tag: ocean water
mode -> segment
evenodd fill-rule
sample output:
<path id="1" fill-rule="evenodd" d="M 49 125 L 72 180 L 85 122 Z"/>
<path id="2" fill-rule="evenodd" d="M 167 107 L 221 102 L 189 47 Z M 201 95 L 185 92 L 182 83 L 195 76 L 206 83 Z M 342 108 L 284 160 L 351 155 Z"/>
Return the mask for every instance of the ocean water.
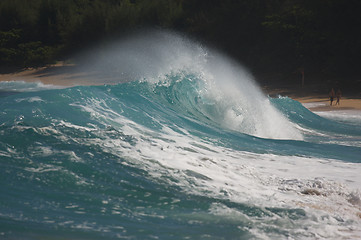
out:
<path id="1" fill-rule="evenodd" d="M 259 88 L 249 73 L 242 67 L 230 59 L 183 38 L 166 33 L 160 37 L 170 39 L 164 42 L 152 41 L 146 46 L 153 50 L 128 52 L 127 68 L 134 67 L 125 74 L 121 63 L 105 72 L 114 74 L 120 83 L 65 87 L 23 82 L 0 82 L 0 218 L 0 239 L 356 239 L 361 237 L 361 123 L 360 112 L 341 114 L 333 112 L 316 114 L 311 112 L 300 103 L 287 97 L 269 98 Z M 112 47 L 112 62 L 116 56 L 124 60 L 124 51 L 117 51 Z M 130 42 L 143 42 L 132 39 L 118 46 L 131 50 Z"/>

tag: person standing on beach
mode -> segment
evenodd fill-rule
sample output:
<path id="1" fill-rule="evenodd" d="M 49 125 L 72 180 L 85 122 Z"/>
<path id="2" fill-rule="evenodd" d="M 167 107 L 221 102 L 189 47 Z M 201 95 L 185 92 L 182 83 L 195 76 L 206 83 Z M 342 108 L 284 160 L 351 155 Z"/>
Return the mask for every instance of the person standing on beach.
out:
<path id="1" fill-rule="evenodd" d="M 336 95 L 336 104 L 334 105 L 340 105 L 340 101 L 342 94 L 340 89 L 338 89 Z"/>
<path id="2" fill-rule="evenodd" d="M 331 107 L 335 96 L 335 94 L 334 89 L 332 88 L 329 94 L 330 100 L 330 105 Z"/>

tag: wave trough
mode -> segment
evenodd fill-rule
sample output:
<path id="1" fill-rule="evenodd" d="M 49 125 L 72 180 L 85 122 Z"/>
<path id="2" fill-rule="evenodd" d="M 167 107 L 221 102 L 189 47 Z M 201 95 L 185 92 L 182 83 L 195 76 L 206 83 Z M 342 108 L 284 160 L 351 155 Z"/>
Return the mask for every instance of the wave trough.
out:
<path id="1" fill-rule="evenodd" d="M 89 69 L 111 75 L 113 79 L 102 86 L 83 86 L 61 89 L 39 85 L 35 90 L 33 84 L 22 82 L 0 83 L 0 88 L 17 90 L 18 94 L 0 95 L 0 180 L 0 236 L 6 239 L 70 238 L 75 239 L 151 239 L 316 239 L 354 238 L 361 236 L 360 163 L 361 127 L 343 117 L 342 122 L 320 117 L 309 111 L 299 103 L 288 98 L 268 98 L 263 94 L 247 71 L 230 59 L 195 43 L 171 33 L 156 32 L 146 40 L 138 37 L 126 40 L 102 52 L 104 57 L 96 60 L 88 58 Z"/>

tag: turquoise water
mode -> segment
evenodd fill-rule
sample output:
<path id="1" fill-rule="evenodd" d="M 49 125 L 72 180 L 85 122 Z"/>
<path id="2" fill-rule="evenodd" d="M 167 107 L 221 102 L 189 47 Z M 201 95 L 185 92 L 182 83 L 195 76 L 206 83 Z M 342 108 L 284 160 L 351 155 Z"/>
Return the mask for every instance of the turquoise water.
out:
<path id="1" fill-rule="evenodd" d="M 1 82 L 0 89 L 13 94 L 2 94 L 0 98 L 0 239 L 340 239 L 353 239 L 361 237 L 360 217 L 361 123 L 358 118 L 333 119 L 332 114 L 327 118 L 314 114 L 297 102 L 287 97 L 267 98 L 251 80 L 244 76 L 236 81 L 217 80 L 221 75 L 230 80 L 239 73 L 238 67 L 225 69 L 229 62 L 222 60 L 221 70 L 216 67 L 208 68 L 175 68 L 163 75 L 119 84 L 62 88 L 36 83 L 14 82 Z"/>
<path id="2" fill-rule="evenodd" d="M 24 92 L 1 98 L 0 128 L 1 136 L 0 148 L 1 170 L 0 231 L 3 239 L 37 239 L 41 238 L 60 239 L 103 239 L 110 238 L 149 239 L 153 238 L 168 239 L 217 239 L 310 238 L 322 236 L 318 229 L 327 226 L 355 226 L 360 222 L 343 218 L 339 219 L 326 211 L 322 214 L 333 220 L 328 223 L 313 219 L 312 213 L 300 206 L 269 205 L 256 191 L 268 186 L 264 183 L 250 190 L 242 186 L 236 186 L 239 179 L 227 175 L 245 174 L 246 165 L 237 170 L 233 169 L 232 162 L 237 162 L 240 152 L 243 156 L 242 165 L 257 159 L 271 158 L 275 161 L 282 157 L 291 158 L 296 166 L 302 168 L 302 159 L 316 162 L 323 158 L 331 163 L 339 159 L 343 163 L 360 163 L 361 125 L 346 124 L 319 117 L 289 98 L 270 99 L 271 103 L 293 122 L 309 131 L 302 132 L 303 140 L 285 139 L 281 140 L 257 137 L 227 128 L 218 121 L 217 107 L 198 92 L 200 84 L 196 78 L 191 76 L 183 76 L 166 83 L 133 82 L 109 86 L 92 86 L 61 89 Z M 332 188 L 316 188 L 320 191 L 332 192 Z M 284 190 L 271 190 L 268 197 Z M 247 175 L 249 182 L 258 180 Z M 224 180 L 217 180 L 218 173 Z M 283 181 L 295 181 L 294 177 Z M 294 190 L 295 197 L 301 193 Z M 306 182 L 314 179 L 297 180 Z"/>

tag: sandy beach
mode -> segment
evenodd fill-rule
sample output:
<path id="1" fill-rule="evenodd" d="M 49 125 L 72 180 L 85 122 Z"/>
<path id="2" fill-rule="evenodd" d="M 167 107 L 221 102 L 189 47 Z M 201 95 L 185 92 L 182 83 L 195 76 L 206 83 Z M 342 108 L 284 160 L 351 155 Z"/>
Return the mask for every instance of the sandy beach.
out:
<path id="1" fill-rule="evenodd" d="M 79 70 L 76 66 L 72 64 L 68 64 L 61 62 L 56 64 L 44 67 L 37 68 L 33 69 L 32 68 L 13 73 L 4 74 L 0 74 L 0 81 L 15 81 L 36 82 L 40 82 L 44 84 L 51 85 L 55 85 L 67 87 L 79 85 L 89 85 L 94 84 L 93 78 L 90 73 L 86 73 Z"/>
<path id="2" fill-rule="evenodd" d="M 361 110 L 361 94 L 343 94 L 338 105 L 336 105 L 336 98 L 333 102 L 331 107 L 330 102 L 328 95 L 327 89 L 323 86 L 312 86 L 307 86 L 303 88 L 296 86 L 292 86 L 281 88 L 266 86 L 263 87 L 263 91 L 267 94 L 272 97 L 282 96 L 286 96 L 291 98 L 302 103 L 305 107 L 315 112 L 326 111 L 354 110 Z M 321 90 L 325 89 L 325 91 Z"/>
<path id="3" fill-rule="evenodd" d="M 361 99 L 343 98 L 341 98 L 340 103 L 339 105 L 335 105 L 336 102 L 334 100 L 332 107 L 328 98 L 326 98 L 311 96 L 313 97 L 304 97 L 300 98 L 294 97 L 293 99 L 298 101 L 302 103 L 304 106 L 313 111 L 328 111 L 349 110 L 361 110 Z"/>
<path id="4" fill-rule="evenodd" d="M 1 133 L 0 158 L 4 159 L 1 175 L 5 180 L 1 190 L 8 193 L 2 208 L 10 213 L 0 219 L 11 232 L 23 229 L 24 237 L 43 229 L 34 239 L 49 238 L 60 234 L 70 238 L 69 232 L 85 239 L 100 230 L 113 235 L 97 237 L 101 239 L 113 239 L 118 230 L 127 230 L 128 224 L 136 219 L 130 232 L 133 238 L 146 223 L 157 222 L 161 231 L 170 221 L 170 234 L 177 228 L 182 229 L 191 226 L 200 226 L 199 232 L 207 231 L 221 226 L 234 226 L 226 231 L 237 233 L 224 238 L 250 238 L 237 230 L 260 225 L 272 230 L 270 237 L 285 238 L 296 232 L 297 239 L 304 230 L 304 238 L 320 236 L 332 228 L 336 237 L 328 234 L 324 239 L 337 239 L 348 231 L 357 238 L 354 232 L 361 233 L 360 217 L 361 147 L 361 100 L 345 94 L 339 106 L 329 106 L 326 88 L 289 88 L 280 84 L 283 89 L 270 88 L 262 94 L 254 85 L 237 90 L 244 83 L 251 84 L 226 71 L 222 76 L 238 82 L 223 90 L 216 84 L 202 84 L 212 80 L 196 76 L 194 80 L 181 73 L 159 78 L 161 84 L 154 86 L 145 82 L 133 82 L 128 85 L 86 86 L 67 88 L 68 86 L 86 84 L 106 84 L 107 79 L 101 75 L 90 76 L 69 65 L 37 69 L 31 69 L 17 73 L 0 75 L 1 80 L 11 82 L 0 82 L 0 129 Z M 277 98 L 278 94 L 296 99 L 312 110 L 314 114 L 288 98 Z M 198 101 L 200 91 L 218 93 L 222 94 L 207 94 L 204 101 Z M 63 85 L 63 89 L 37 91 L 54 87 L 42 84 Z M 277 107 L 266 101 L 267 93 L 274 98 Z M 108 83 L 115 83 L 127 78 L 118 76 Z M 285 232 L 285 223 L 294 222 Z M 285 237 L 275 236 L 275 232 L 285 233 Z M 237 101 L 241 96 L 247 96 L 246 101 Z M 205 223 L 202 219 L 217 219 Z M 25 91 L 36 91 L 20 93 L 23 86 Z M 197 216 L 193 221 L 189 214 Z M 213 71 L 205 73 L 211 77 Z M 14 220 L 17 215 L 25 216 Z M 148 239 L 149 235 L 138 238 Z"/>
<path id="5" fill-rule="evenodd" d="M 89 85 L 104 84 L 108 79 L 101 81 L 95 76 L 90 73 L 86 73 L 81 71 L 74 65 L 61 62 L 57 64 L 35 69 L 28 69 L 14 73 L 0 74 L 0 81 L 14 81 L 39 82 L 46 84 L 55 85 L 67 87 L 79 85 Z M 283 96 L 287 96 L 302 103 L 307 108 L 314 112 L 327 111 L 350 110 L 361 110 L 361 96 L 342 96 L 341 100 L 339 105 L 335 105 L 336 101 L 334 101 L 331 107 L 327 94 L 328 93 L 317 94 L 313 91 L 310 91 L 306 89 L 298 89 L 294 87 L 287 88 L 275 88 L 267 86 L 269 87 L 263 87 L 263 91 L 272 97 L 280 95 Z"/>

